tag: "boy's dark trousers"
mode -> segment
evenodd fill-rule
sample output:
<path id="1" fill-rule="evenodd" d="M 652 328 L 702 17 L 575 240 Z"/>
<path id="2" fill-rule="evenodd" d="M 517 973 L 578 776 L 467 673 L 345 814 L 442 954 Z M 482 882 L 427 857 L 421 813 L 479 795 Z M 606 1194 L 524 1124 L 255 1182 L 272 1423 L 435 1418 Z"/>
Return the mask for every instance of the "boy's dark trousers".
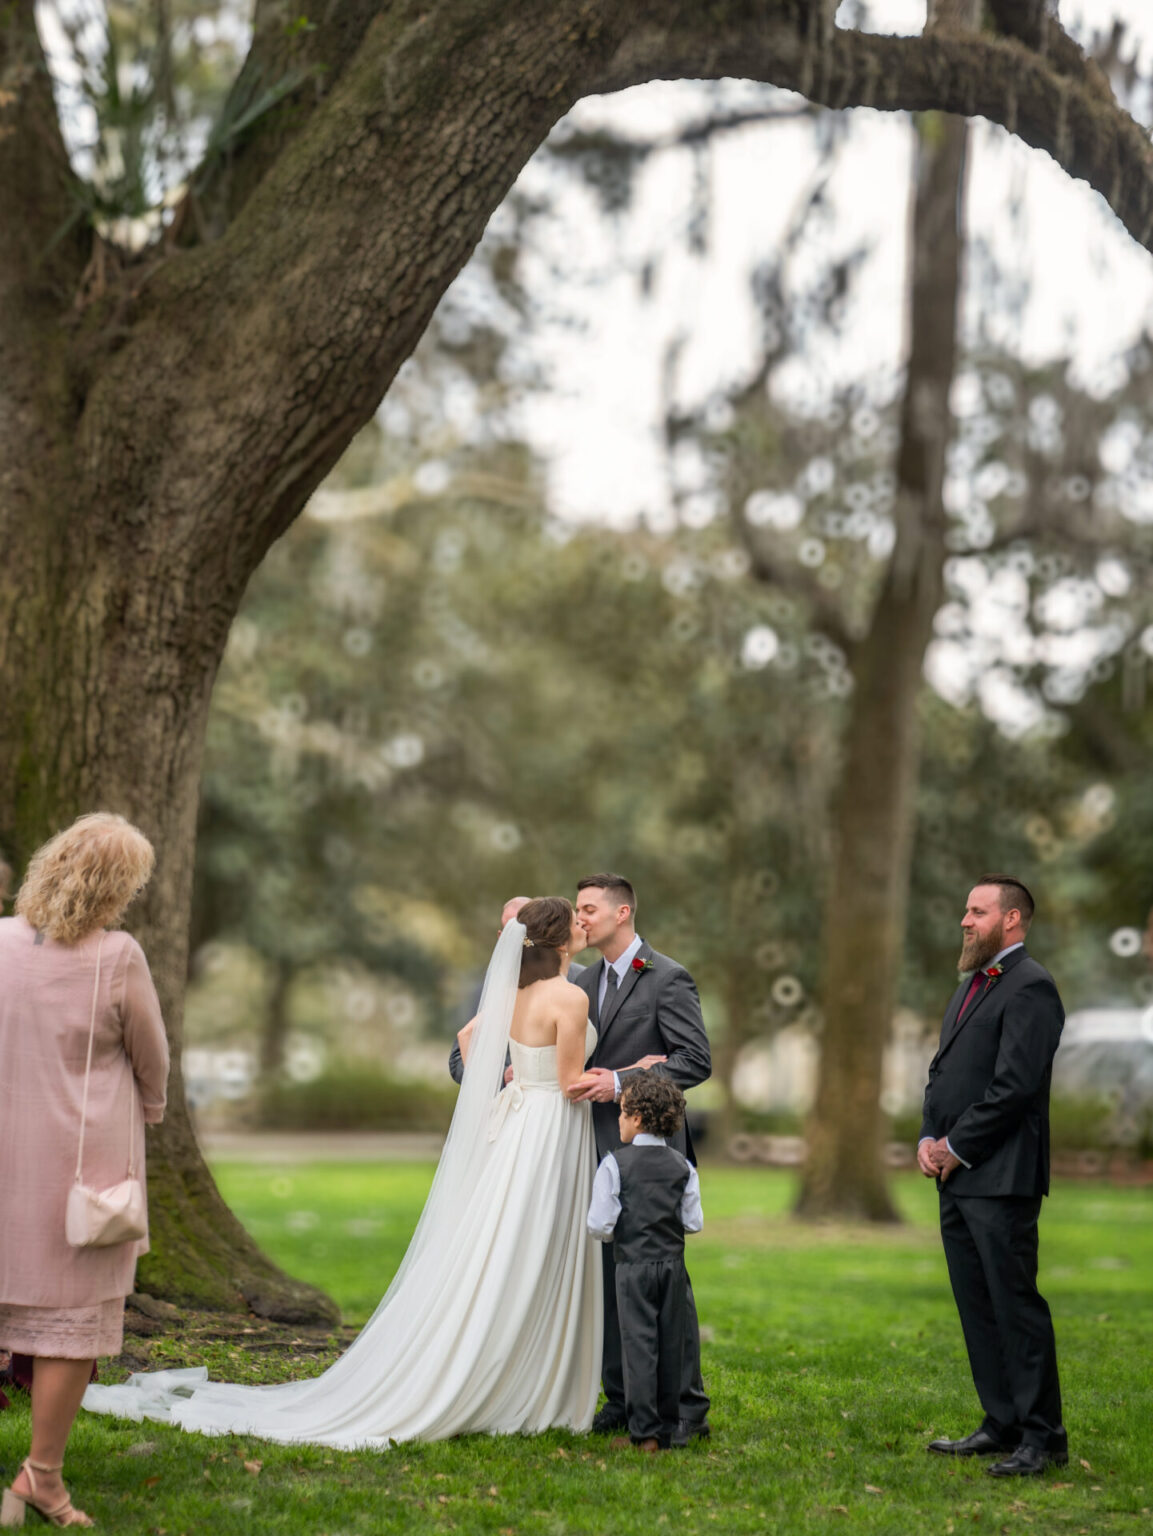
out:
<path id="1" fill-rule="evenodd" d="M 634 1442 L 655 1438 L 663 1449 L 668 1447 L 679 1417 L 686 1324 L 687 1276 L 682 1256 L 662 1260 L 616 1263 L 616 1298 L 621 1332 L 626 1412 L 630 1437 Z"/>
<path id="2" fill-rule="evenodd" d="M 667 1447 L 682 1415 L 686 1336 L 691 1298 L 684 1262 L 684 1235 L 680 1204 L 692 1171 L 682 1154 L 667 1145 L 631 1143 L 614 1150 L 620 1181 L 620 1210 L 614 1234 L 615 1266 L 615 1294 L 621 1341 L 626 1415 L 630 1436 L 635 1442 L 652 1438 Z"/>

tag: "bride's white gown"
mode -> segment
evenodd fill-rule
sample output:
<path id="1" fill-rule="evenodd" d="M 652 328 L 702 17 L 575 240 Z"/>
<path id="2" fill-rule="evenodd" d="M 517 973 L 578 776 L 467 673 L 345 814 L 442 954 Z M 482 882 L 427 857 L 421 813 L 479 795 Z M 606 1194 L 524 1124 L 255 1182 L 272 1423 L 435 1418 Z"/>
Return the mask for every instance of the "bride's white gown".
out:
<path id="1" fill-rule="evenodd" d="M 469 1432 L 539 1432 L 553 1425 L 588 1430 L 598 1396 L 602 1331 L 601 1259 L 585 1228 L 595 1162 L 590 1107 L 570 1103 L 559 1088 L 555 1046 L 530 1047 L 508 1040 L 515 1080 L 497 1094 L 498 1073 L 491 1070 L 498 1043 L 490 1030 L 487 1049 L 473 1071 L 473 1096 L 484 1100 L 465 1143 L 459 1144 L 469 1071 L 438 1174 L 415 1237 L 384 1300 L 349 1350 L 319 1378 L 267 1387 L 209 1382 L 203 1369 L 137 1374 L 122 1385 L 89 1387 L 84 1408 L 130 1418 L 156 1418 L 209 1434 L 248 1433 L 276 1441 L 316 1443 L 345 1448 L 387 1445 L 389 1441 L 432 1440 Z M 489 1073 L 484 1093 L 478 1095 L 477 1069 Z M 597 1036 L 588 1025 L 588 1051 Z"/>

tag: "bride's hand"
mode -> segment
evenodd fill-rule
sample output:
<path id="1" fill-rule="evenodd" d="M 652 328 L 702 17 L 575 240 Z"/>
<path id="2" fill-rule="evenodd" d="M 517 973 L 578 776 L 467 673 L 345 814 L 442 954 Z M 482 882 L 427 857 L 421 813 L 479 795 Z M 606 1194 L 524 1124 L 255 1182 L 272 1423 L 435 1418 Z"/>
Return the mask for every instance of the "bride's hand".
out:
<path id="1" fill-rule="evenodd" d="M 643 1057 L 621 1070 L 646 1070 L 656 1064 L 667 1062 L 667 1055 L 650 1054 Z"/>
<path id="2" fill-rule="evenodd" d="M 614 1073 L 603 1068 L 592 1068 L 584 1072 L 567 1090 L 567 1096 L 572 1100 L 579 1102 L 588 1101 L 592 1102 L 609 1103 L 615 1099 Z"/>

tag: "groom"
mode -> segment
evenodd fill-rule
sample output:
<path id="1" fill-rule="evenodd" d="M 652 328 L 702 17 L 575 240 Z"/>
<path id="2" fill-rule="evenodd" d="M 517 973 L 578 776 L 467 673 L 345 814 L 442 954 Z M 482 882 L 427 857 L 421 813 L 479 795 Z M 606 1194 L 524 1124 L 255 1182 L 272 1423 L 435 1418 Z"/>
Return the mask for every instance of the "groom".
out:
<path id="1" fill-rule="evenodd" d="M 617 1100 L 630 1075 L 650 1065 L 685 1090 L 709 1078 L 712 1063 L 697 991 L 690 975 L 677 962 L 655 951 L 635 933 L 636 898 L 632 885 L 622 876 L 605 872 L 579 881 L 576 918 L 604 959 L 571 979 L 587 993 L 598 1040 L 583 1077 L 583 1091 L 570 1091 L 571 1097 L 591 1101 L 598 1159 L 620 1146 Z M 604 1272 L 604 1338 L 602 1377 L 607 1402 L 594 1418 L 593 1429 L 603 1433 L 627 1426 L 621 1340 L 617 1315 L 613 1243 L 602 1245 Z M 707 1419 L 709 1404 L 701 1379 L 699 1331 L 690 1286 L 679 1422 L 671 1442 L 680 1448 L 711 1433 Z M 670 1143 L 692 1160 L 691 1144 L 683 1130 Z"/>
<path id="2" fill-rule="evenodd" d="M 1030 892 L 1012 876 L 988 874 L 970 892 L 962 923 L 963 945 L 958 967 L 966 974 L 945 1012 L 939 1048 L 930 1066 L 917 1157 L 923 1175 L 938 1179 L 942 1243 L 984 1421 L 961 1440 L 935 1439 L 927 1449 L 946 1456 L 998 1456 L 987 1471 L 999 1477 L 1033 1476 L 1068 1461 L 1053 1327 L 1048 1306 L 1037 1290 L 1038 1219 L 1049 1180 L 1049 1101 L 1052 1066 L 1065 1016 L 1052 976 L 1025 951 L 1024 942 L 1035 908 Z"/>

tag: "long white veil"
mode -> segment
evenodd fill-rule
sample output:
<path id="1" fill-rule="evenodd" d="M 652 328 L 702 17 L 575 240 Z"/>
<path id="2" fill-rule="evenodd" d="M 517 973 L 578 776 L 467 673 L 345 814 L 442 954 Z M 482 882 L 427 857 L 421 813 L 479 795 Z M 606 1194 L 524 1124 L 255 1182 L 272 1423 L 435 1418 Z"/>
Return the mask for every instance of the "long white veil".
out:
<path id="1" fill-rule="evenodd" d="M 460 1093 L 429 1195 L 406 1254 L 374 1316 L 374 1320 L 413 1269 L 441 1256 L 445 1244 L 455 1243 L 463 1210 L 477 1195 L 489 1142 L 488 1132 L 495 1099 L 502 1088 L 511 1021 L 516 1001 L 526 928 L 513 918 L 504 927 L 490 959 L 466 1059 Z"/>
<path id="2" fill-rule="evenodd" d="M 435 1432 L 436 1394 L 451 1395 L 451 1348 L 440 1376 L 431 1362 L 446 1342 L 446 1322 L 469 1308 L 472 1298 L 461 1294 L 461 1270 L 454 1262 L 477 1202 L 485 1200 L 485 1169 L 493 1148 L 488 1135 L 494 1106 L 501 1089 L 525 936 L 525 926 L 514 920 L 507 923 L 491 957 L 466 1061 L 461 1091 L 428 1199 L 402 1263 L 374 1314 L 348 1351 L 319 1377 L 270 1387 L 209 1382 L 204 1368 L 135 1374 L 124 1385 L 88 1387 L 84 1408 L 134 1419 L 159 1418 L 207 1433 L 251 1433 L 275 1440 L 348 1446 L 385 1445 L 392 1439 Z"/>

